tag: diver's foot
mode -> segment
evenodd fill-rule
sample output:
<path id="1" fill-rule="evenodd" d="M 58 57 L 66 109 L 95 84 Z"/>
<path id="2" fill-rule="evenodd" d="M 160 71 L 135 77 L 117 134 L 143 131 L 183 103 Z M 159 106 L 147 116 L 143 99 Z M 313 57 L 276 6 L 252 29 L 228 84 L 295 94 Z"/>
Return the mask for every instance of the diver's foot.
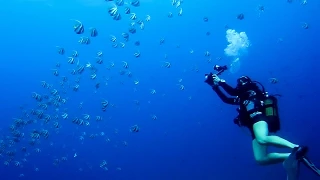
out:
<path id="1" fill-rule="evenodd" d="M 297 160 L 301 160 L 305 155 L 308 151 L 308 147 L 306 146 L 300 146 L 293 149 L 296 150 L 296 158 Z"/>

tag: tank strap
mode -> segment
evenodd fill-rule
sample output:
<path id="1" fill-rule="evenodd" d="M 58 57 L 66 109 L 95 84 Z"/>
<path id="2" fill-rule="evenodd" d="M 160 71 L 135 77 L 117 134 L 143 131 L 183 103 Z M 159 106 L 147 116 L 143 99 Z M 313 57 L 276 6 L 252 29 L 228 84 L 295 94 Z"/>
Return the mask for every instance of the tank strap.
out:
<path id="1" fill-rule="evenodd" d="M 273 104 L 269 104 L 267 105 L 263 105 L 264 108 L 274 107 L 274 105 Z"/>

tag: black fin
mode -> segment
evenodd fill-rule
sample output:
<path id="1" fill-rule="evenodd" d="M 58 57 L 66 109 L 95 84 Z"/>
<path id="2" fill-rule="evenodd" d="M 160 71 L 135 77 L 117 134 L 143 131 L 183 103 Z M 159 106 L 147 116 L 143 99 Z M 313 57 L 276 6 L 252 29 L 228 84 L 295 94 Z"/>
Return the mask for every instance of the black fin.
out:
<path id="1" fill-rule="evenodd" d="M 294 148 L 292 152 L 288 158 L 283 162 L 283 165 L 287 173 L 287 180 L 297 180 L 299 179 L 299 175 L 300 165 L 299 160 L 295 157 L 297 157 L 297 153 L 299 148 L 297 147 L 298 148 Z"/>

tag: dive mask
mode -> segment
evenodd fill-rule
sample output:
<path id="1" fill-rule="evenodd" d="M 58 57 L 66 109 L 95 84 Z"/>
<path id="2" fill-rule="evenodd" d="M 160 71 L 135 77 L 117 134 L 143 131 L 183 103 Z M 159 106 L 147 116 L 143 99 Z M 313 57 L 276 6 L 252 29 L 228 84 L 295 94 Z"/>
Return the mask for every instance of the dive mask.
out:
<path id="1" fill-rule="evenodd" d="M 241 76 L 241 77 L 237 79 L 237 87 L 242 87 L 247 85 L 251 83 L 252 82 L 250 78 L 247 76 Z"/>

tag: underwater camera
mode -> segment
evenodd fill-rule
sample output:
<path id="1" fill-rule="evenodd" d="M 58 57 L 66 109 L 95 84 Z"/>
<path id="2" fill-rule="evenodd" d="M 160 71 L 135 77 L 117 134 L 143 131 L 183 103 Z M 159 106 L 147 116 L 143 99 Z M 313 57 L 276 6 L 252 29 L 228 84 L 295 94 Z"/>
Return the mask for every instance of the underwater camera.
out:
<path id="1" fill-rule="evenodd" d="M 213 69 L 218 72 L 215 74 L 217 75 L 221 75 L 224 71 L 228 69 L 226 65 L 222 66 L 218 65 L 214 65 Z M 213 78 L 212 76 L 213 74 L 211 71 L 209 74 L 205 74 L 205 81 L 206 83 L 211 82 L 212 82 Z"/>
<path id="2" fill-rule="evenodd" d="M 215 65 L 214 68 L 215 71 L 217 71 L 217 74 L 215 75 L 220 75 L 221 74 L 226 70 L 228 69 L 226 65 L 223 66 Z"/>

